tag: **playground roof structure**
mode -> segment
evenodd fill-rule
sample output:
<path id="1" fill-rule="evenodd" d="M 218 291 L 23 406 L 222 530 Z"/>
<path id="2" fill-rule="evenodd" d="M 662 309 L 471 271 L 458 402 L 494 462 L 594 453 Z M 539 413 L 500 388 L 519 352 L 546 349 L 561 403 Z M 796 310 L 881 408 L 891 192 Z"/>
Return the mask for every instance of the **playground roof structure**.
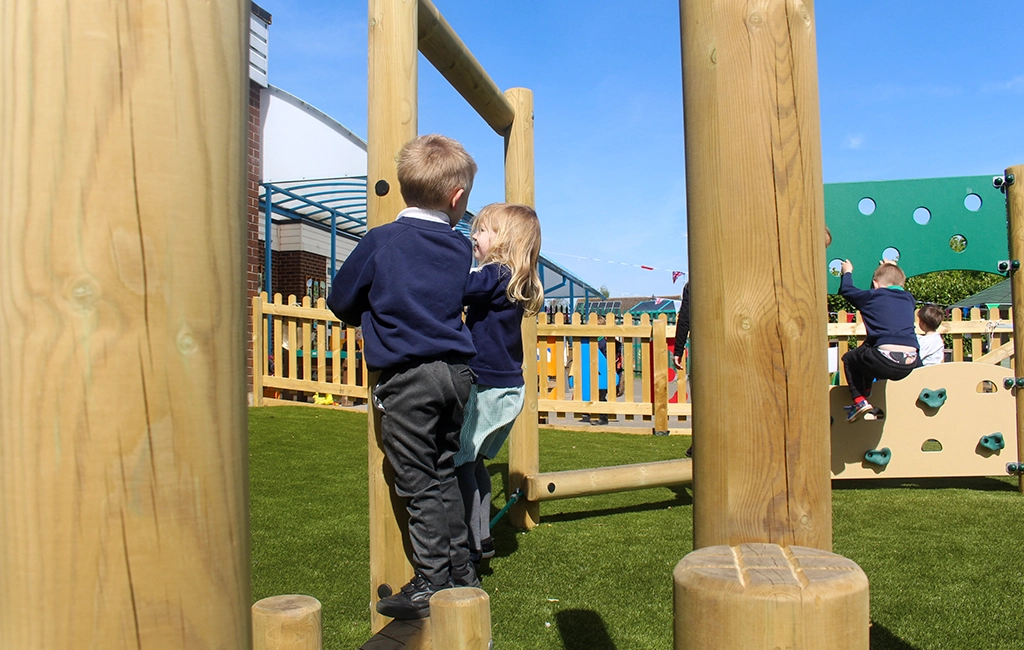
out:
<path id="1" fill-rule="evenodd" d="M 655 297 L 651 299 L 642 301 L 629 309 L 629 313 L 634 314 L 651 314 L 653 317 L 661 314 L 668 314 L 674 316 L 678 311 L 680 301 L 671 299 Z"/>
<path id="2" fill-rule="evenodd" d="M 979 292 L 961 300 L 951 306 L 958 308 L 967 308 L 997 306 L 1000 308 L 1007 308 L 1012 307 L 1011 288 L 1011 284 L 1010 279 L 1006 279 Z"/>
<path id="3" fill-rule="evenodd" d="M 331 236 L 330 270 L 332 277 L 338 267 L 336 244 L 338 237 L 358 241 L 367 231 L 366 176 L 290 181 L 281 181 L 261 184 L 259 208 L 264 216 L 262 227 L 267 243 L 265 247 L 265 269 L 271 269 L 271 224 L 302 223 L 329 231 Z M 603 298 L 601 293 L 571 272 L 541 255 L 539 261 L 538 270 L 545 292 L 545 299 L 591 300 Z M 468 212 L 455 228 L 468 238 L 473 214 Z M 265 275 L 265 291 L 272 294 L 271 275 L 268 271 Z"/>

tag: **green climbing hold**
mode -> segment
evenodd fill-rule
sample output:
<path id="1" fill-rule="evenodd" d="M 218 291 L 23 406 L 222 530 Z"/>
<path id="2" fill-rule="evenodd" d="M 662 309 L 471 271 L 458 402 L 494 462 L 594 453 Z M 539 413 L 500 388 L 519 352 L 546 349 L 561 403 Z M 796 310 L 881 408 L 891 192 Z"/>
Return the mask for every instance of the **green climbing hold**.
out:
<path id="1" fill-rule="evenodd" d="M 1015 384 L 1015 379 L 1011 377 L 1008 377 L 1003 380 L 1004 389 L 1009 390 L 1013 388 Z"/>
<path id="2" fill-rule="evenodd" d="M 1003 435 L 999 432 L 998 432 L 980 437 L 979 445 L 986 449 L 996 452 L 1005 448 L 1005 443 Z"/>
<path id="3" fill-rule="evenodd" d="M 930 408 L 937 409 L 943 405 L 947 397 L 946 388 L 932 389 L 925 388 L 921 390 L 918 400 Z"/>
<path id="4" fill-rule="evenodd" d="M 880 450 L 877 449 L 866 452 L 864 456 L 866 462 L 884 467 L 890 462 L 892 454 L 888 447 L 885 447 Z"/>
<path id="5" fill-rule="evenodd" d="M 1015 462 L 1010 462 L 1006 464 L 1006 469 L 1007 473 L 1012 475 L 1024 473 L 1024 464 Z"/>

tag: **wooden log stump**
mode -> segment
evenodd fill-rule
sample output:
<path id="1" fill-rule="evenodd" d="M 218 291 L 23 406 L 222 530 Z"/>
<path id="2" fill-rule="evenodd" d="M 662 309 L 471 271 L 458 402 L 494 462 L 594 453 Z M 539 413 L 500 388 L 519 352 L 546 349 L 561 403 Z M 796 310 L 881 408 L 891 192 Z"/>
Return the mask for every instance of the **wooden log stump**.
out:
<path id="1" fill-rule="evenodd" d="M 457 588 L 440 591 L 430 599 L 431 636 L 433 648 L 440 650 L 489 650 L 491 638 L 491 626 L 489 596 L 483 590 L 476 588 Z"/>
<path id="2" fill-rule="evenodd" d="M 313 597 L 302 595 L 282 595 L 265 598 L 252 605 L 253 650 L 322 650 L 322 634 L 321 603 Z"/>
<path id="3" fill-rule="evenodd" d="M 736 546 L 710 546 L 687 554 L 674 570 L 675 650 L 736 650 L 774 648 L 798 648 L 802 650 L 867 650 L 869 646 L 869 593 L 867 577 L 855 562 L 833 553 L 806 547 L 756 543 Z"/>

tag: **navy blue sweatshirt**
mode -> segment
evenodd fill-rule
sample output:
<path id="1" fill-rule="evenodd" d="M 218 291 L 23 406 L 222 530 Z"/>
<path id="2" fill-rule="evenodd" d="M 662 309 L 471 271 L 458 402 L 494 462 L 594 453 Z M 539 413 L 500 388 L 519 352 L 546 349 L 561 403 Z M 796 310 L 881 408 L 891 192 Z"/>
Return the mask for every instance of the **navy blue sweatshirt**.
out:
<path id="1" fill-rule="evenodd" d="M 854 287 L 851 274 L 842 274 L 839 294 L 851 302 L 861 313 L 867 333 L 865 344 L 874 347 L 889 344 L 901 345 L 919 348 L 915 330 L 915 300 L 910 293 L 902 289 L 884 288 L 861 290 Z"/>
<path id="2" fill-rule="evenodd" d="M 327 305 L 342 321 L 352 325 L 361 324 L 367 365 L 372 370 L 382 370 L 431 361 L 466 362 L 475 352 L 471 336 L 462 319 L 462 302 L 472 260 L 471 244 L 467 238 L 446 224 L 415 218 L 401 218 L 394 222 L 371 229 L 356 246 L 334 278 Z"/>
<path id="3" fill-rule="evenodd" d="M 468 308 L 466 324 L 471 331 L 477 354 L 470 362 L 470 366 L 477 376 L 477 383 L 482 386 L 497 387 L 524 386 L 521 323 L 524 311 L 520 305 L 509 300 L 506 293 L 511 271 L 502 264 L 486 264 L 470 273 L 464 300 Z"/>

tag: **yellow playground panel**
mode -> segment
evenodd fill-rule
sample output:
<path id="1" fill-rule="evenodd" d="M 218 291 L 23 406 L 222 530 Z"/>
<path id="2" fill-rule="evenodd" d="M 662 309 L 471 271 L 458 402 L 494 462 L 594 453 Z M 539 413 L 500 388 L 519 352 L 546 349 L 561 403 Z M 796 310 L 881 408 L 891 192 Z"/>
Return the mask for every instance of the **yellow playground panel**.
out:
<path id="1" fill-rule="evenodd" d="M 1011 369 L 983 363 L 953 362 L 915 369 L 906 379 L 897 382 L 881 381 L 876 383 L 869 401 L 885 413 L 884 419 L 846 423 L 844 407 L 850 403 L 849 389 L 844 386 L 832 386 L 830 396 L 832 478 L 906 478 L 992 476 L 1006 474 L 1006 463 L 1018 461 L 1015 415 L 1015 388 L 1006 388 L 1003 381 L 1014 376 Z"/>

